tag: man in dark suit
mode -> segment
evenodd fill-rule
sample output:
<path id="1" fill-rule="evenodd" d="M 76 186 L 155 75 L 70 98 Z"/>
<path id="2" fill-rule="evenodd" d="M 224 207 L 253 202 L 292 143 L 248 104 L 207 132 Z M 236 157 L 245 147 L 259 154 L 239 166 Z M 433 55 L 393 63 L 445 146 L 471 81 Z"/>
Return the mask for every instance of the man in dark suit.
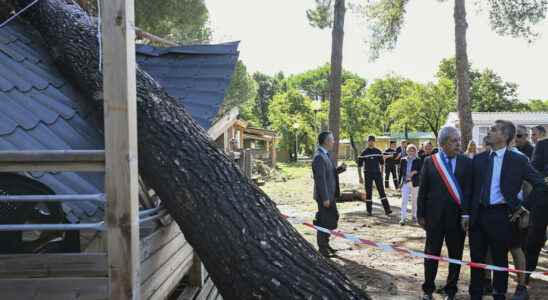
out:
<path id="1" fill-rule="evenodd" d="M 548 221 L 548 202 L 545 194 L 544 199 L 541 198 L 537 199 L 536 203 L 532 210 L 531 217 L 532 223 L 528 233 L 526 249 L 526 262 L 528 271 L 534 271 L 537 265 L 540 252 L 546 241 L 546 236 Z M 546 131 L 544 127 L 540 126 L 537 126 L 532 129 L 538 139 L 537 140 L 531 163 L 534 168 L 545 178 L 545 182 L 548 182 L 548 138 L 546 138 Z"/>
<path id="2" fill-rule="evenodd" d="M 314 198 L 317 202 L 318 208 L 314 222 L 315 225 L 331 230 L 336 229 L 339 217 L 336 204 L 337 200 L 340 196 L 339 182 L 338 175 L 346 170 L 346 165 L 342 164 L 340 167 L 336 167 L 336 162 L 330 156 L 329 151 L 333 149 L 334 141 L 333 135 L 329 132 L 321 132 L 318 137 L 318 147 L 314 155 L 312 166 L 314 181 Z M 332 256 L 337 251 L 329 246 L 329 234 L 317 231 L 317 242 L 319 251 L 323 256 L 328 257 Z"/>
<path id="3" fill-rule="evenodd" d="M 518 125 L 516 133 L 515 144 L 518 150 L 525 155 L 530 159 L 532 158 L 532 153 L 533 155 L 534 148 L 530 142 L 529 139 L 529 132 L 528 128 L 522 125 Z"/>
<path id="4" fill-rule="evenodd" d="M 389 187 L 390 176 L 391 174 L 394 184 L 394 189 L 398 189 L 398 179 L 396 167 L 396 159 L 397 155 L 396 148 L 396 141 L 390 141 L 390 147 L 384 151 L 383 155 L 385 162 L 384 167 L 385 165 L 385 188 L 388 189 Z"/>
<path id="5" fill-rule="evenodd" d="M 455 127 L 447 126 L 441 129 L 438 135 L 438 143 L 441 147 L 441 151 L 426 158 L 423 163 L 420 178 L 420 183 L 418 201 L 418 211 L 417 215 L 419 224 L 426 230 L 426 237 L 425 254 L 440 256 L 444 240 L 448 251 L 449 257 L 461 260 L 464 246 L 465 233 L 461 227 L 462 203 L 471 198 L 471 160 L 465 156 L 458 154 L 460 150 L 460 136 L 458 131 Z M 430 300 L 435 289 L 435 279 L 439 262 L 425 258 L 424 264 L 425 270 L 425 280 L 422 287 L 424 292 L 423 299 Z M 447 299 L 455 299 L 460 269 L 460 264 L 450 264 L 445 290 Z"/>
<path id="6" fill-rule="evenodd" d="M 473 160 L 473 196 L 472 201 L 464 201 L 465 213 L 468 217 L 463 217 L 463 228 L 469 228 L 470 234 L 470 248 L 472 262 L 484 263 L 488 247 L 491 253 L 494 265 L 502 267 L 508 267 L 508 252 L 512 242 L 512 233 L 521 219 L 526 217 L 531 207 L 530 199 L 539 199 L 532 196 L 544 193 L 546 189 L 543 179 L 539 173 L 532 168 L 525 156 L 508 149 L 509 144 L 514 138 L 516 129 L 512 122 L 499 120 L 489 130 L 486 141 L 492 150 L 483 152 L 475 156 Z M 469 291 L 472 300 L 482 298 L 483 292 L 484 269 L 474 268 L 471 271 L 471 282 Z M 495 271 L 493 277 L 493 299 L 505 299 L 508 282 L 508 272 Z M 531 195 L 522 201 L 517 198 L 525 180 L 533 187 Z M 528 299 L 526 286 L 518 285 L 513 299 Z"/>

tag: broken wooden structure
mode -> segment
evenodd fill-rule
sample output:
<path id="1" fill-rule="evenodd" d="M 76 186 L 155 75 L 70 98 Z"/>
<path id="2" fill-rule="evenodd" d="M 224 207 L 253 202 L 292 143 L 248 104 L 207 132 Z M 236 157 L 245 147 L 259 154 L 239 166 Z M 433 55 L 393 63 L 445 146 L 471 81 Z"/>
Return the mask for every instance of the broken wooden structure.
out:
<path id="1" fill-rule="evenodd" d="M 137 159 L 135 97 L 135 54 L 132 30 L 124 30 L 132 21 L 132 12 L 122 13 L 123 23 L 115 23 L 120 6 L 132 10 L 132 1 L 108 0 L 102 6 L 105 116 L 104 135 L 81 105 L 79 92 L 58 72 L 37 33 L 28 25 L 15 21 L 0 29 L 0 175 L 0 208 L 3 212 L 0 223 L 0 288 L 4 299 L 165 299 L 175 291 L 185 276 L 185 287 L 179 299 L 212 299 L 221 298 L 201 262 L 175 222 L 169 217 L 157 196 L 138 180 Z M 56 218 L 44 218 L 57 214 Z M 38 214 L 38 218 L 29 217 Z"/>

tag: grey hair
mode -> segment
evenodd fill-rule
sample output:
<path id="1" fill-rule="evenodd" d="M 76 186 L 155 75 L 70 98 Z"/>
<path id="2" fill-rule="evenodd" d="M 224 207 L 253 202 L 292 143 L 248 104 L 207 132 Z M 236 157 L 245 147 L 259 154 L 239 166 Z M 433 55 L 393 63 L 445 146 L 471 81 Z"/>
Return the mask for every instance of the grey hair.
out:
<path id="1" fill-rule="evenodd" d="M 460 135 L 460 134 L 457 128 L 452 126 L 443 126 L 445 127 L 441 128 L 438 134 L 438 145 L 446 145 L 451 136 L 455 134 Z"/>
<path id="2" fill-rule="evenodd" d="M 519 125 L 516 127 L 517 131 L 521 131 L 525 132 L 526 135 L 528 135 L 528 133 L 529 129 L 525 126 L 523 125 Z"/>

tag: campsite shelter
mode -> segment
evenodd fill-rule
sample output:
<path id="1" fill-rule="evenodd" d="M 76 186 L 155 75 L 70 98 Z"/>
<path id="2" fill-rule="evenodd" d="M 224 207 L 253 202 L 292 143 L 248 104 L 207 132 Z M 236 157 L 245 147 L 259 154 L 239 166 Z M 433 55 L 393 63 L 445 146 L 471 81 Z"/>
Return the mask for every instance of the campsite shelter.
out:
<path id="1" fill-rule="evenodd" d="M 104 229 L 105 202 L 104 197 L 104 172 L 51 172 L 41 171 L 16 174 L 0 173 L 0 194 L 28 194 L 79 195 L 89 200 L 69 201 L 61 204 L 37 203 L 18 205 L 0 202 L 0 224 L 25 224 L 32 227 L 32 222 L 50 223 L 54 226 L 79 226 L 80 230 L 41 231 L 37 229 L 21 231 L 0 231 L 0 265 L 0 288 L 4 299 L 107 299 L 108 275 Z M 39 35 L 29 26 L 13 22 L 0 29 L 0 151 L 43 150 L 104 150 L 103 132 L 82 105 L 82 96 L 69 80 L 60 74 Z M 238 57 L 237 42 L 228 44 L 183 46 L 164 49 L 138 45 L 137 54 L 139 64 L 166 89 L 167 93 L 176 98 L 202 127 L 218 132 L 216 139 L 226 133 L 231 124 L 216 124 L 216 118 Z M 189 275 L 187 280 L 189 300 L 195 296 L 213 298 L 220 297 L 199 260 L 178 227 L 161 207 L 161 200 L 142 184 L 140 196 L 140 223 L 141 299 L 164 299 L 178 286 L 185 274 Z"/>

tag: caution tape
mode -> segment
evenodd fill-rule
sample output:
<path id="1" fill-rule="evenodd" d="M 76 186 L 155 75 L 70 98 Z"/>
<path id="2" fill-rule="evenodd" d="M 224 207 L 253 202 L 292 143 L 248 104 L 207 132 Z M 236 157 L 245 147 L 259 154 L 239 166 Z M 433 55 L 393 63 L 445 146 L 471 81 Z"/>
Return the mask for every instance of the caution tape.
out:
<path id="1" fill-rule="evenodd" d="M 449 263 L 450 264 L 456 264 L 473 268 L 483 269 L 495 271 L 500 271 L 512 273 L 539 274 L 548 276 L 548 272 L 529 271 L 503 267 L 481 263 L 464 261 L 441 256 L 437 256 L 411 250 L 405 248 L 384 243 L 380 243 L 373 241 L 361 238 L 355 235 L 342 232 L 338 230 L 330 230 L 313 224 L 296 217 L 292 217 L 281 214 L 292 223 L 306 226 L 318 231 L 326 233 L 352 242 L 356 244 L 360 244 L 365 245 L 383 250 L 385 252 L 394 252 L 403 255 L 440 261 Z"/>

